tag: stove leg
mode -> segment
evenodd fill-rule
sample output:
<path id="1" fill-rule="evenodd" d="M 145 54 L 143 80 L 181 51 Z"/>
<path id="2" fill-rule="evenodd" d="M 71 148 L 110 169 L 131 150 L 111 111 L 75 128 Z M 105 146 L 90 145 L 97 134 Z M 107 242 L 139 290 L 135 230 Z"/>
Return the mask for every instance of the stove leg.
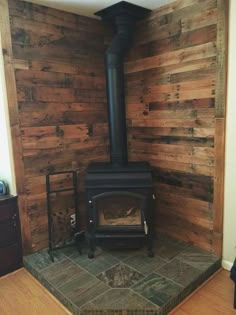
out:
<path id="1" fill-rule="evenodd" d="M 94 238 L 91 238 L 89 241 L 89 248 L 88 257 L 89 259 L 93 259 L 94 258 L 95 248 L 96 250 L 95 242 Z"/>
<path id="2" fill-rule="evenodd" d="M 153 243 L 153 234 L 150 232 L 149 232 L 146 237 L 147 243 L 147 253 L 148 257 L 152 258 L 153 256 L 154 258 Z"/>
<path id="3" fill-rule="evenodd" d="M 88 257 L 89 259 L 93 259 L 94 257 L 94 255 L 96 247 L 95 236 L 94 229 L 94 225 L 91 219 L 89 226 L 89 248 Z"/>

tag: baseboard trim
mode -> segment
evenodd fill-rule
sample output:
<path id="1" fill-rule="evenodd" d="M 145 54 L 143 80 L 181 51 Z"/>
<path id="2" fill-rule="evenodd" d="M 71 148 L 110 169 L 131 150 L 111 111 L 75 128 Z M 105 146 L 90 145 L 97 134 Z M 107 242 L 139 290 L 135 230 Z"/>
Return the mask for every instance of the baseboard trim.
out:
<path id="1" fill-rule="evenodd" d="M 233 262 L 228 261 L 226 260 L 222 260 L 222 267 L 226 270 L 230 271 L 233 265 Z"/>

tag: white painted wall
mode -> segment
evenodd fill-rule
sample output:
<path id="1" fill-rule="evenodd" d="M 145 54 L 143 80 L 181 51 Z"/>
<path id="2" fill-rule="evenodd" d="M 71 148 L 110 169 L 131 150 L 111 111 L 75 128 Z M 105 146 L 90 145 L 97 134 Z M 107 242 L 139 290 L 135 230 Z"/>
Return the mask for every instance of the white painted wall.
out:
<path id="1" fill-rule="evenodd" d="M 224 218 L 224 227 L 223 250 L 223 267 L 229 270 L 231 267 L 233 262 L 236 257 L 236 87 L 236 43 L 235 39 L 236 29 L 236 0 L 230 0 L 229 41 L 228 77 L 228 89 L 227 104 L 226 127 L 226 151 L 225 184 Z"/>
<path id="2" fill-rule="evenodd" d="M 13 158 L 10 131 L 9 117 L 7 101 L 6 86 L 5 81 L 4 68 L 3 57 L 0 53 L 0 179 L 4 180 L 8 183 L 10 190 L 10 194 L 16 195 L 16 190 Z M 0 38 L 0 51 L 2 51 L 1 36 Z"/>
<path id="3" fill-rule="evenodd" d="M 121 0 L 26 0 L 26 1 L 46 6 L 66 11 L 79 14 L 80 15 L 89 16 L 95 18 L 94 14 L 95 12 L 114 4 Z M 128 2 L 154 10 L 155 9 L 175 1 L 176 0 L 128 0 Z"/>

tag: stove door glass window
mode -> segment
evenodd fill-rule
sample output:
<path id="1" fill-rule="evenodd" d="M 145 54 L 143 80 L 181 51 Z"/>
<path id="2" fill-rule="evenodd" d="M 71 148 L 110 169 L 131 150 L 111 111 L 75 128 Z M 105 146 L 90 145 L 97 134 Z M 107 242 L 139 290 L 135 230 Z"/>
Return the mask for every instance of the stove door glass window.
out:
<path id="1" fill-rule="evenodd" d="M 129 225 L 140 226 L 142 223 L 141 215 L 141 211 L 143 204 L 144 198 L 140 195 L 132 193 L 117 192 L 115 193 L 105 193 L 100 195 L 96 197 L 96 207 L 98 219 L 98 226 L 106 226 L 108 225 L 113 226 L 124 226 Z"/>

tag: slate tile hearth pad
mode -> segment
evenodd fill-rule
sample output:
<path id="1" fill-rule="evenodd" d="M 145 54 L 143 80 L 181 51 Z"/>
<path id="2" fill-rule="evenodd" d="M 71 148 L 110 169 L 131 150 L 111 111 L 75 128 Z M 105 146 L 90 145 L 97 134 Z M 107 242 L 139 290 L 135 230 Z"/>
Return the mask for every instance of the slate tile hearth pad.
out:
<path id="1" fill-rule="evenodd" d="M 143 296 L 150 301 L 158 306 L 161 306 L 165 304 L 170 299 L 180 293 L 182 289 L 183 288 L 172 281 L 155 273 L 151 273 L 150 275 L 146 277 L 141 281 L 137 284 L 132 287 L 133 290 L 140 295 Z"/>
<path id="2" fill-rule="evenodd" d="M 111 287 L 114 288 L 128 288 L 140 280 L 144 278 L 144 276 L 140 273 L 126 265 L 121 263 L 119 263 L 119 264 L 105 271 L 99 275 L 98 274 L 97 278 L 106 283 Z"/>
<path id="3" fill-rule="evenodd" d="M 174 281 L 176 283 L 183 286 L 187 286 L 188 285 L 198 277 L 202 272 L 202 271 L 182 261 L 175 258 L 169 262 L 162 267 L 157 270 L 158 274 L 159 274 Z"/>
<path id="4" fill-rule="evenodd" d="M 209 252 L 204 251 L 198 248 L 194 247 L 191 246 L 184 251 L 180 253 L 177 257 L 179 259 L 193 266 L 194 267 L 198 268 L 201 270 L 206 270 L 213 264 L 218 260 L 218 257 L 213 254 Z"/>
<path id="5" fill-rule="evenodd" d="M 142 252 L 138 254 L 130 257 L 129 258 L 124 260 L 125 263 L 133 268 L 137 270 L 141 273 L 145 275 L 147 275 L 164 265 L 166 262 L 165 260 L 160 257 L 161 256 L 156 255 L 152 258 L 147 257 L 144 252 Z"/>
<path id="6" fill-rule="evenodd" d="M 106 294 L 102 295 L 96 299 L 95 299 L 83 307 L 82 306 L 82 310 L 99 310 L 120 309 L 144 309 L 146 308 L 154 310 L 156 309 L 156 306 L 154 305 L 149 301 L 132 291 L 128 289 L 115 289 L 107 292 Z"/>
<path id="7" fill-rule="evenodd" d="M 94 259 L 88 259 L 86 248 L 81 256 L 75 247 L 55 251 L 55 262 L 52 262 L 46 250 L 24 257 L 24 266 L 57 298 L 74 314 L 87 315 L 100 315 L 104 312 L 108 315 L 122 314 L 133 315 L 165 315 L 221 266 L 220 258 L 212 254 L 178 240 L 159 234 L 155 244 L 155 258 L 147 257 L 145 249 L 112 251 L 107 249 L 97 248 Z"/>

